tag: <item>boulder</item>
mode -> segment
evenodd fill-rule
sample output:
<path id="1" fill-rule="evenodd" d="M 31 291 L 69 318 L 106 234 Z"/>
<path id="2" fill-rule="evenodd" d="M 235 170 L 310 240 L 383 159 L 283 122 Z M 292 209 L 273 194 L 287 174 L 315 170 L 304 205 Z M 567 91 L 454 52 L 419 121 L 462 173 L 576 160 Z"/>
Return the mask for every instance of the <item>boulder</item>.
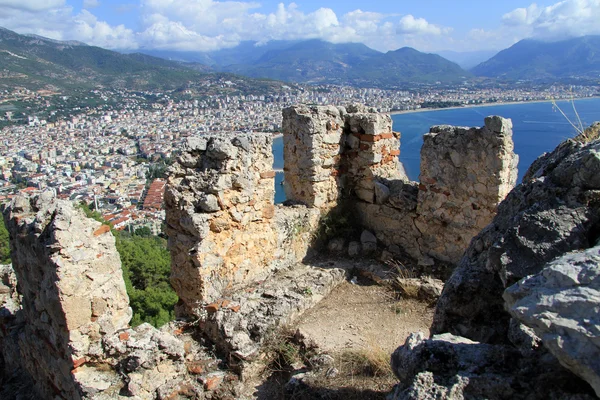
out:
<path id="1" fill-rule="evenodd" d="M 600 397 L 600 245 L 584 251 L 569 253 L 551 262 L 539 273 L 523 279 L 505 291 L 504 295 L 509 311 L 512 316 L 532 329 L 541 339 L 544 345 L 559 361 L 562 365 L 588 382 L 594 388 L 596 395 Z"/>
<path id="2" fill-rule="evenodd" d="M 410 334 L 403 346 L 399 347 L 392 355 L 391 362 L 393 373 L 399 378 L 400 382 L 388 398 L 392 400 L 453 399 L 571 399 L 593 399 L 592 393 L 587 393 L 577 386 L 579 380 L 556 363 L 553 357 L 540 357 L 539 362 L 533 363 L 512 346 L 480 343 L 450 334 L 435 335 L 427 340 L 421 332 Z"/>
<path id="3" fill-rule="evenodd" d="M 432 328 L 432 334 L 448 332 L 486 343 L 509 343 L 508 334 L 510 323 L 510 314 L 505 310 L 502 295 L 505 289 L 524 277 L 539 273 L 549 261 L 567 252 L 591 247 L 597 241 L 600 218 L 600 184 L 595 177 L 600 175 L 600 141 L 584 144 L 569 140 L 557 147 L 552 153 L 544 155 L 534 162 L 524 177 L 523 183 L 516 187 L 499 206 L 497 215 L 489 225 L 474 238 L 459 264 L 446 284 L 437 305 Z"/>

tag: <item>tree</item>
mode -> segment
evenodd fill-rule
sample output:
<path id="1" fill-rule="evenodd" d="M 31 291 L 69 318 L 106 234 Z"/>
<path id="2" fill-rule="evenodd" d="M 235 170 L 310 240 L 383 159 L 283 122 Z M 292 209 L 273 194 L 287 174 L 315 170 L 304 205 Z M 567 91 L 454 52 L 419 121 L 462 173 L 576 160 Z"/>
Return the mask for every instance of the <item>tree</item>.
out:
<path id="1" fill-rule="evenodd" d="M 3 218 L 0 224 L 0 264 L 11 264 L 10 251 L 9 234 L 6 227 Z"/>
<path id="2" fill-rule="evenodd" d="M 174 319 L 174 307 L 179 298 L 170 285 L 169 279 L 170 271 L 170 255 L 166 247 L 166 240 L 153 236 L 144 237 L 135 235 L 130 237 L 115 231 L 117 249 L 120 255 L 125 283 L 134 315 L 131 323 L 133 327 L 146 322 L 158 327 Z"/>

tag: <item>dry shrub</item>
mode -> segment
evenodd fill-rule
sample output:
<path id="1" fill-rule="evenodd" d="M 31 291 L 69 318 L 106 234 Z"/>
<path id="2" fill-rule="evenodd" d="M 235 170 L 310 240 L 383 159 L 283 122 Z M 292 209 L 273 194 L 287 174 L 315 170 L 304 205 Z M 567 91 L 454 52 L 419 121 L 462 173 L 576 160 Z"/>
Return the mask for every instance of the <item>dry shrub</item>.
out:
<path id="1" fill-rule="evenodd" d="M 265 355 L 265 365 L 267 370 L 271 372 L 278 372 L 292 369 L 291 366 L 296 363 L 301 362 L 303 359 L 301 351 L 301 346 L 295 342 L 293 333 L 287 329 L 282 329 L 271 332 L 266 338 L 262 348 Z"/>
<path id="2" fill-rule="evenodd" d="M 350 375 L 356 375 L 374 377 L 385 377 L 393 375 L 390 364 L 390 352 L 383 349 L 376 343 L 370 342 L 363 348 L 357 349 L 347 350 L 339 354 L 338 358 L 340 367 L 342 371 Z"/>
<path id="3" fill-rule="evenodd" d="M 417 275 L 414 269 L 405 266 L 404 264 L 397 260 L 391 260 L 386 263 L 395 268 L 395 274 L 392 282 L 394 287 L 404 296 L 410 298 L 418 298 L 419 294 L 420 286 L 416 281 Z"/>
<path id="4" fill-rule="evenodd" d="M 587 143 L 591 142 L 600 138 L 600 122 L 596 122 L 587 128 L 581 133 L 574 138 L 574 140 L 583 143 Z"/>

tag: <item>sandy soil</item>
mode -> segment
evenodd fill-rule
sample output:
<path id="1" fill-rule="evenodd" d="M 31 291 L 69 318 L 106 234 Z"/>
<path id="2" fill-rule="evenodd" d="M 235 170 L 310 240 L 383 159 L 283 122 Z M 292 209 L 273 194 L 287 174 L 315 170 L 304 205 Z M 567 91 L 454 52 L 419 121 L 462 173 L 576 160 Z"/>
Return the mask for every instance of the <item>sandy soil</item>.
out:
<path id="1" fill-rule="evenodd" d="M 392 291 L 379 285 L 367 283 L 362 284 L 359 280 L 359 284 L 353 284 L 346 282 L 337 287 L 328 297 L 324 299 L 315 307 L 304 314 L 291 328 L 299 329 L 304 336 L 314 341 L 323 352 L 333 353 L 350 349 L 371 348 L 376 347 L 391 353 L 399 346 L 403 344 L 407 336 L 412 332 L 421 331 L 428 335 L 434 310 L 421 302 L 408 299 L 397 300 Z"/>

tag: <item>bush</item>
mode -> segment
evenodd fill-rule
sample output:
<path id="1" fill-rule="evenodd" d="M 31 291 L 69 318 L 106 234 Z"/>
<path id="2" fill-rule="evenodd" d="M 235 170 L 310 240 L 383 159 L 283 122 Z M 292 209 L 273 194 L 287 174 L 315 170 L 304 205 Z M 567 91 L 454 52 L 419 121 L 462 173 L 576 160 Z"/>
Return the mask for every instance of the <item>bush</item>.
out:
<path id="1" fill-rule="evenodd" d="M 117 248 L 119 252 L 122 264 L 124 278 L 134 315 L 131 323 L 134 327 L 146 321 L 154 326 L 159 327 L 174 319 L 174 307 L 179 298 L 172 288 L 169 281 L 170 269 L 170 255 L 166 247 L 166 240 L 152 236 L 148 237 L 130 236 L 118 232 L 115 234 Z"/>

